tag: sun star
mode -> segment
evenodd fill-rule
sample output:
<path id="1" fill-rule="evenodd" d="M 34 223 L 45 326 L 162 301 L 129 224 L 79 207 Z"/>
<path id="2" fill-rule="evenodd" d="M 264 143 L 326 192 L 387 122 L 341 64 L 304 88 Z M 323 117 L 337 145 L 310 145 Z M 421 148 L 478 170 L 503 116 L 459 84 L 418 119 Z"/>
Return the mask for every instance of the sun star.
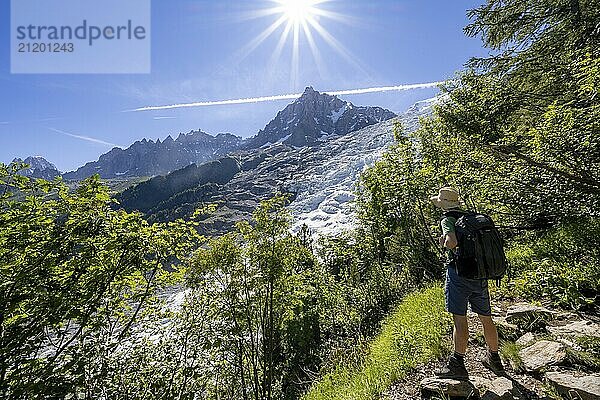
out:
<path id="1" fill-rule="evenodd" d="M 312 0 L 281 0 L 277 2 L 281 5 L 283 13 L 287 19 L 289 21 L 295 24 L 299 24 L 304 22 L 313 17 L 315 11 L 314 6 L 319 2 Z"/>
<path id="2" fill-rule="evenodd" d="M 239 58 L 244 59 L 276 32 L 280 32 L 279 39 L 273 51 L 269 64 L 275 65 L 282 53 L 287 43 L 291 42 L 292 55 L 291 59 L 290 78 L 291 87 L 297 87 L 299 74 L 300 55 L 301 41 L 307 43 L 320 75 L 326 69 L 319 48 L 319 42 L 330 47 L 347 62 L 358 70 L 364 73 L 364 69 L 356 62 L 356 57 L 349 52 L 333 35 L 328 32 L 323 23 L 329 21 L 333 21 L 351 24 L 351 19 L 344 15 L 325 7 L 327 3 L 333 3 L 333 0 L 269 0 L 273 6 L 255 12 L 249 19 L 275 16 L 275 20 L 240 50 Z"/>

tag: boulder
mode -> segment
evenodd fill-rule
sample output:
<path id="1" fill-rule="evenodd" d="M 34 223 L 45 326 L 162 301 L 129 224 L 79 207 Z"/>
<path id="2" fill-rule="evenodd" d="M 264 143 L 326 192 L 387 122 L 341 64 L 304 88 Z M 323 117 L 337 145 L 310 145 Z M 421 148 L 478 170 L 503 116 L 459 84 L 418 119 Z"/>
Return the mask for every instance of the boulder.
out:
<path id="1" fill-rule="evenodd" d="M 557 336 L 570 336 L 577 337 L 588 336 L 600 338 L 600 325 L 597 324 L 590 321 L 580 320 L 561 326 L 550 326 L 546 328 L 552 335 Z"/>
<path id="2" fill-rule="evenodd" d="M 519 355 L 526 370 L 530 372 L 537 372 L 544 368 L 554 365 L 558 365 L 564 362 L 567 358 L 566 347 L 561 343 L 552 341 L 542 340 L 534 344 L 519 351 Z"/>
<path id="3" fill-rule="evenodd" d="M 527 346 L 531 344 L 535 341 L 535 336 L 532 332 L 527 332 L 518 339 L 515 343 L 520 346 L 523 347 Z"/>
<path id="4" fill-rule="evenodd" d="M 586 350 L 582 347 L 582 346 L 575 342 L 571 341 L 564 337 L 557 337 L 556 336 L 555 341 L 559 342 L 566 346 L 567 348 L 581 352 Z"/>
<path id="5" fill-rule="evenodd" d="M 477 389 L 469 380 L 461 380 L 432 377 L 423 379 L 420 384 L 422 396 L 426 398 L 433 396 L 441 396 L 444 398 L 451 398 L 455 397 L 464 398 L 478 398 L 479 394 Z"/>
<path id="6" fill-rule="evenodd" d="M 525 330 L 536 330 L 542 328 L 547 321 L 551 320 L 556 313 L 546 308 L 526 303 L 519 303 L 511 306 L 507 309 L 506 320 L 508 323 L 515 324 Z"/>
<path id="7" fill-rule="evenodd" d="M 590 374 L 577 376 L 568 372 L 549 372 L 545 374 L 546 379 L 556 388 L 558 392 L 566 398 L 569 398 L 585 400 L 596 400 L 600 399 L 600 374 Z"/>
<path id="8" fill-rule="evenodd" d="M 527 303 L 517 303 L 508 307 L 506 314 L 507 321 L 511 321 L 513 319 L 525 316 L 540 314 L 544 314 L 549 316 L 553 316 L 557 313 L 546 308 Z"/>
<path id="9" fill-rule="evenodd" d="M 507 400 L 522 399 L 523 397 L 519 390 L 516 388 L 511 380 L 505 377 L 498 377 L 491 382 L 481 397 L 482 400 Z"/>
<path id="10" fill-rule="evenodd" d="M 482 393 L 486 391 L 491 385 L 492 380 L 486 378 L 481 376 L 473 376 L 468 379 L 473 383 L 480 393 Z"/>

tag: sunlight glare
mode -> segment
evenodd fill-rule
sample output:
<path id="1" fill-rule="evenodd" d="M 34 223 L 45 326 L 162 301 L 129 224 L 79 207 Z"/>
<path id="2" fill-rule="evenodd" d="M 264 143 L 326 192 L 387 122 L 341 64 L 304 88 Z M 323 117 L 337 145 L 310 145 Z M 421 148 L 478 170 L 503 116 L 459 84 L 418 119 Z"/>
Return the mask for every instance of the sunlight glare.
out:
<path id="1" fill-rule="evenodd" d="M 312 17 L 315 12 L 314 6 L 317 2 L 313 0 L 279 0 L 282 10 L 287 19 L 295 24 L 299 24 L 305 21 L 309 18 Z"/>
<path id="2" fill-rule="evenodd" d="M 356 25 L 356 19 L 323 7 L 334 0 L 267 0 L 274 5 L 266 9 L 258 10 L 249 16 L 250 19 L 275 16 L 275 20 L 241 49 L 238 53 L 238 62 L 245 58 L 261 45 L 276 32 L 280 32 L 280 36 L 270 58 L 269 65 L 273 72 L 286 44 L 291 41 L 291 52 L 290 87 L 295 88 L 299 85 L 301 53 L 302 42 L 307 44 L 320 76 L 323 76 L 327 69 L 318 46 L 320 42 L 330 47 L 350 65 L 363 74 L 368 75 L 367 71 L 360 64 L 355 56 L 347 49 L 330 33 L 326 29 L 322 23 L 331 20 L 351 25 Z"/>

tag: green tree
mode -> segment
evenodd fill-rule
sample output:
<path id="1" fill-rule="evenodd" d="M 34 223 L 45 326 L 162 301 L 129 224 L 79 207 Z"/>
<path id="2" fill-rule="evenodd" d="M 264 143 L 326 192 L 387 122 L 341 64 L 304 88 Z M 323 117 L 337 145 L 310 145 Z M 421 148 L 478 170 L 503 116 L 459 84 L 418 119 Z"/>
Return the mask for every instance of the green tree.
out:
<path id="1" fill-rule="evenodd" d="M 510 208 L 513 219 L 527 225 L 540 227 L 562 220 L 597 215 L 600 186 L 600 143 L 598 131 L 599 99 L 598 95 L 600 44 L 600 6 L 594 1 L 562 0 L 505 1 L 491 0 L 468 14 L 474 21 L 464 30 L 469 36 L 480 36 L 493 55 L 487 58 L 471 60 L 466 71 L 456 80 L 447 84 L 448 100 L 438 108 L 438 123 L 434 125 L 438 133 L 446 138 L 456 136 L 464 144 L 456 149 L 459 153 L 482 151 L 485 155 L 481 175 L 486 175 L 489 180 L 488 188 L 495 186 L 503 189 L 496 203 Z M 498 178 L 486 173 L 497 165 L 505 178 Z"/>
<path id="2" fill-rule="evenodd" d="M 317 363 L 320 346 L 319 317 L 319 289 L 320 271 L 313 255 L 289 229 L 290 223 L 283 198 L 275 198 L 261 204 L 254 214 L 252 221 L 239 223 L 237 231 L 212 240 L 205 249 L 200 250 L 192 264 L 187 282 L 193 290 L 203 293 L 199 307 L 208 307 L 216 332 L 215 351 L 223 361 L 215 368 L 209 393 L 216 397 L 252 399 L 295 398 L 302 390 L 307 379 L 302 367 L 311 368 Z"/>
<path id="3" fill-rule="evenodd" d="M 0 204 L 0 390 L 2 398 L 37 398 L 60 397 L 70 394 L 84 395 L 88 398 L 101 398 L 108 366 L 105 362 L 110 354 L 131 338 L 132 329 L 140 318 L 151 312 L 157 290 L 172 283 L 177 276 L 175 261 L 184 259 L 200 241 L 193 224 L 179 222 L 167 225 L 149 225 L 140 214 L 115 211 L 107 187 L 95 176 L 85 181 L 73 192 L 59 180 L 51 182 L 29 179 L 18 175 L 19 165 L 0 165 L 0 185 L 3 189 Z"/>
<path id="4" fill-rule="evenodd" d="M 413 283 L 419 283 L 425 280 L 440 276 L 441 268 L 440 259 L 434 234 L 430 229 L 429 212 L 426 201 L 439 181 L 431 176 L 429 168 L 423 166 L 422 154 L 418 152 L 418 144 L 413 138 L 402 136 L 402 128 L 398 124 L 395 128 L 396 142 L 373 167 L 364 172 L 360 178 L 357 202 L 360 221 L 366 238 L 372 242 L 371 246 L 376 257 L 375 261 L 381 265 L 390 264 L 397 266 L 399 271 L 403 271 L 407 280 Z"/>
<path id="5" fill-rule="evenodd" d="M 461 192 L 469 209 L 491 214 L 507 238 L 521 239 L 523 231 L 533 231 L 517 251 L 509 252 L 517 273 L 530 277 L 531 282 L 520 285 L 528 290 L 537 287 L 541 293 L 554 293 L 552 299 L 562 304 L 587 304 L 595 297 L 598 260 L 594 252 L 585 251 L 586 257 L 574 265 L 566 260 L 580 258 L 581 249 L 589 247 L 580 236 L 572 236 L 574 226 L 591 227 L 600 214 L 600 106 L 598 93 L 600 80 L 600 5 L 593 1 L 563 0 L 490 0 L 468 14 L 474 20 L 465 30 L 469 36 L 480 36 L 492 54 L 487 58 L 470 60 L 465 71 L 444 85 L 433 116 L 422 120 L 419 130 L 404 138 L 397 134 L 397 142 L 374 167 L 363 174 L 358 202 L 362 228 L 378 260 L 397 263 L 405 269 L 424 268 L 440 272 L 428 226 L 436 225 L 438 212 L 425 205 L 427 197 L 443 185 L 456 186 Z M 543 237 L 560 239 L 573 244 L 566 255 L 557 255 L 539 262 L 549 254 L 534 243 L 552 243 L 555 249 L 563 247 Z M 555 264 L 554 270 L 575 269 L 563 279 L 547 280 L 543 271 L 549 262 Z M 578 285 L 586 288 L 585 300 L 573 295 Z M 535 253 L 521 251 L 531 245 Z"/>

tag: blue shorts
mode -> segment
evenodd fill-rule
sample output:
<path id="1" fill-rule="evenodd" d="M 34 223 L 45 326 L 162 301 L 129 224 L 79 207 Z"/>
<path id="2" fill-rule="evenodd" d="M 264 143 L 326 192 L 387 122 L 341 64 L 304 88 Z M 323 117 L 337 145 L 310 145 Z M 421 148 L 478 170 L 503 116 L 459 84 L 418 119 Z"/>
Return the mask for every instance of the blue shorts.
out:
<path id="1" fill-rule="evenodd" d="M 446 310 L 452 314 L 465 316 L 467 313 L 467 305 L 470 304 L 472 311 L 480 315 L 489 316 L 491 315 L 490 299 L 487 280 L 470 279 L 464 278 L 458 275 L 452 262 L 448 267 L 447 271 L 445 288 L 446 306 Z"/>

